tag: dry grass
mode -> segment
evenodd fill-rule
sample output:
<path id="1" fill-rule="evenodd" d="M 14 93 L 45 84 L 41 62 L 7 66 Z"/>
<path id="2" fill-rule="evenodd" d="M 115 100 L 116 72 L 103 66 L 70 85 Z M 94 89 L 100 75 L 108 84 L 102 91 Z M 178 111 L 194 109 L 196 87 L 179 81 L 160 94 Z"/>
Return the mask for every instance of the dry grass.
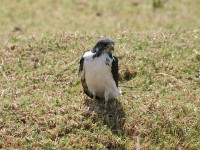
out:
<path id="1" fill-rule="evenodd" d="M 200 94 L 200 71 L 200 31 L 196 25 L 200 22 L 197 1 L 184 0 L 180 3 L 169 0 L 158 7 L 151 2 L 142 1 L 116 2 L 110 1 L 104 6 L 105 1 L 94 2 L 80 1 L 69 2 L 45 1 L 38 2 L 21 0 L 10 3 L 4 1 L 2 5 L 0 21 L 3 22 L 0 28 L 1 32 L 0 59 L 0 148 L 5 149 L 129 149 L 177 149 L 200 149 L 200 122 L 199 118 Z M 94 101 L 84 96 L 78 75 L 79 60 L 85 50 L 90 49 L 101 35 L 111 36 L 116 42 L 116 49 L 115 54 L 119 57 L 120 71 L 120 85 L 122 93 L 117 102 L 111 101 L 109 110 L 105 110 L 103 101 Z M 103 24 L 104 19 L 108 20 Z"/>

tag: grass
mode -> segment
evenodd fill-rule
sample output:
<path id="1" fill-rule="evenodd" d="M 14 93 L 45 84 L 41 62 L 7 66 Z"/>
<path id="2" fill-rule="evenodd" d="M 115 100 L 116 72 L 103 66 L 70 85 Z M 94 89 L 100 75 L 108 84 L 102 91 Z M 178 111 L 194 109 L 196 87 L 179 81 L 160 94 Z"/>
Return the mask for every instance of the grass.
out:
<path id="1" fill-rule="evenodd" d="M 1 31 L 0 46 L 0 137 L 0 149 L 126 149 L 130 150 L 138 148 L 145 149 L 200 149 L 199 103 L 200 97 L 199 81 L 200 55 L 199 5 L 197 0 L 192 1 L 186 0 L 180 2 L 170 1 L 136 1 L 106 1 L 88 2 L 83 0 L 67 1 L 34 1 L 16 0 L 11 3 L 3 0 L 0 12 Z M 115 55 L 119 58 L 120 72 L 120 85 L 122 92 L 115 107 L 113 100 L 110 103 L 111 110 L 105 112 L 103 101 L 93 101 L 84 95 L 78 75 L 79 60 L 86 49 L 91 49 L 100 36 L 109 36 L 115 40 Z M 160 4 L 155 7 L 155 2 Z"/>

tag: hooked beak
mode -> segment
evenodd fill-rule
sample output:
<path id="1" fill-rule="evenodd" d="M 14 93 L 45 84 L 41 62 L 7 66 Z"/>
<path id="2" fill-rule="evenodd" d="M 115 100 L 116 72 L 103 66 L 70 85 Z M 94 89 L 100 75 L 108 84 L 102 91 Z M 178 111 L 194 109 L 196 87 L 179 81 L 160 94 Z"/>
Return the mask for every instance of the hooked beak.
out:
<path id="1" fill-rule="evenodd" d="M 114 45 L 112 43 L 110 46 L 110 50 L 113 51 L 114 51 Z"/>

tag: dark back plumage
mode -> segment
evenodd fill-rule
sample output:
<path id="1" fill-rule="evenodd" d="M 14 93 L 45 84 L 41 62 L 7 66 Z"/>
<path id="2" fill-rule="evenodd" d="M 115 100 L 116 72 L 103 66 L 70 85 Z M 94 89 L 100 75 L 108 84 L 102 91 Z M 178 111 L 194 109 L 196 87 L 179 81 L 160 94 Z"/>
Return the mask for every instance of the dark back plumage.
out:
<path id="1" fill-rule="evenodd" d="M 93 98 L 94 97 L 91 91 L 89 91 L 86 81 L 85 76 L 84 63 L 89 59 L 85 57 L 86 53 L 90 53 L 92 56 L 93 61 L 95 58 L 99 57 L 103 54 L 106 53 L 107 57 L 111 60 L 112 60 L 112 63 L 108 65 L 108 64 L 105 63 L 106 66 L 107 64 L 109 68 L 110 66 L 110 70 L 112 74 L 112 76 L 117 88 L 118 88 L 118 59 L 114 56 L 112 55 L 112 51 L 114 51 L 114 41 L 108 38 L 103 38 L 98 41 L 97 42 L 93 48 L 90 52 L 86 52 L 82 58 L 80 59 L 80 63 L 79 72 L 81 75 L 81 81 L 83 88 L 85 94 L 91 98 Z M 95 95 L 96 98 L 99 99 L 98 95 Z M 104 56 L 100 58 L 105 58 Z M 103 59 L 102 60 L 103 62 Z"/>

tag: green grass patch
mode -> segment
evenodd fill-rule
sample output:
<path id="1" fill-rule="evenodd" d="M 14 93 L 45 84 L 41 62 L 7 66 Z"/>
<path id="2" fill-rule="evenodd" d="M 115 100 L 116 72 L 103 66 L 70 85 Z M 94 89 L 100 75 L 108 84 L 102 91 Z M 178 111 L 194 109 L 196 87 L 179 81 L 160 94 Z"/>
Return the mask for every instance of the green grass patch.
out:
<path id="1" fill-rule="evenodd" d="M 0 12 L 0 89 L 0 149 L 123 149 L 134 149 L 138 146 L 142 149 L 200 149 L 200 122 L 199 117 L 200 79 L 200 31 L 198 25 L 200 20 L 199 5 L 198 1 L 181 0 L 181 2 L 158 0 L 147 1 L 143 0 L 125 1 L 102 0 L 97 2 L 77 0 L 69 2 L 64 1 L 35 1 L 15 0 L 11 2 L 2 1 Z M 110 109 L 106 113 L 103 101 L 94 101 L 86 97 L 83 92 L 78 74 L 79 60 L 85 51 L 92 48 L 101 35 L 111 37 L 116 41 L 114 54 L 119 58 L 120 85 L 122 92 L 117 102 L 110 101 Z"/>

